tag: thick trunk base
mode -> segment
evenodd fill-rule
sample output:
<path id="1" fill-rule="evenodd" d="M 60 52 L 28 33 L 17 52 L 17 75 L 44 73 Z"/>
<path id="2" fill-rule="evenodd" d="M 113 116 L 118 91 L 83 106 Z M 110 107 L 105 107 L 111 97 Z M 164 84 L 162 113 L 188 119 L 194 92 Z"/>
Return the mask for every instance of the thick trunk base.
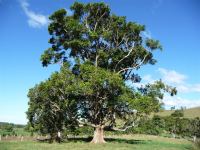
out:
<path id="1" fill-rule="evenodd" d="M 102 144 L 107 142 L 104 140 L 104 132 L 103 127 L 96 127 L 94 133 L 93 139 L 92 139 L 91 143 L 98 144 Z"/>

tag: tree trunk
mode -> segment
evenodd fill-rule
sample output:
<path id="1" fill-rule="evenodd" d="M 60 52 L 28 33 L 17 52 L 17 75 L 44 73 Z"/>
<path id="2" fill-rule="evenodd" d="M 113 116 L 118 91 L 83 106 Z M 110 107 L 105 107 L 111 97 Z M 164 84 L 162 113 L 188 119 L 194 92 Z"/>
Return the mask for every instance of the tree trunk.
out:
<path id="1" fill-rule="evenodd" d="M 194 135 L 193 138 L 193 142 L 196 142 L 196 135 Z"/>
<path id="2" fill-rule="evenodd" d="M 98 144 L 106 143 L 104 139 L 104 130 L 102 126 L 99 126 L 95 128 L 94 135 L 92 140 L 91 143 Z"/>

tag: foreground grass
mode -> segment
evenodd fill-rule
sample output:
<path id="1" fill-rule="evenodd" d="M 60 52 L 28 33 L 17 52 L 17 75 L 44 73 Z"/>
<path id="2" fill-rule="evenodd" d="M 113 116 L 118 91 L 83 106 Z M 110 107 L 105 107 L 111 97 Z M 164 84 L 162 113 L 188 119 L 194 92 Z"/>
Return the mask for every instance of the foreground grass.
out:
<path id="1" fill-rule="evenodd" d="M 46 149 L 51 150 L 67 150 L 65 149 L 72 150 L 87 150 L 91 149 L 100 150 L 148 150 L 192 150 L 192 144 L 186 140 L 178 139 L 163 138 L 163 137 L 135 135 L 136 136 L 124 136 L 112 138 L 107 138 L 107 143 L 105 144 L 94 145 L 87 142 L 87 139 L 81 139 L 71 140 L 67 142 L 65 142 L 61 144 L 55 143 L 51 144 L 38 142 L 34 141 L 28 141 L 18 142 L 14 141 L 4 142 L 0 142 L 0 150 L 42 150 Z"/>

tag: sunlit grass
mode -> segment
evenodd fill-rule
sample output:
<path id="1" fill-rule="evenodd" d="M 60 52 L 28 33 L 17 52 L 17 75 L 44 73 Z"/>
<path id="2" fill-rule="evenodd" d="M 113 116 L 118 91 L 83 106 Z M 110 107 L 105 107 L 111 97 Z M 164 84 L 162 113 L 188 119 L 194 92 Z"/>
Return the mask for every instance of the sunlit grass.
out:
<path id="1" fill-rule="evenodd" d="M 15 141 L 4 142 L 0 142 L 0 150 L 42 150 L 46 149 L 51 150 L 85 150 L 93 149 L 98 150 L 131 150 L 188 150 L 192 149 L 192 143 L 183 139 L 174 139 L 161 137 L 144 135 L 135 135 L 133 136 L 125 135 L 123 136 L 109 137 L 106 139 L 107 143 L 105 144 L 96 144 L 98 145 L 91 144 L 85 139 L 78 139 L 74 140 L 66 141 L 60 144 L 56 143 L 51 144 L 42 142 L 33 141 L 13 142 Z"/>
<path id="2" fill-rule="evenodd" d="M 191 118 L 200 117 L 200 107 L 195 107 L 197 108 L 192 108 L 184 110 L 184 117 L 187 118 Z M 167 116 L 171 115 L 174 111 L 175 110 L 166 110 L 162 111 L 156 114 L 162 116 Z"/>

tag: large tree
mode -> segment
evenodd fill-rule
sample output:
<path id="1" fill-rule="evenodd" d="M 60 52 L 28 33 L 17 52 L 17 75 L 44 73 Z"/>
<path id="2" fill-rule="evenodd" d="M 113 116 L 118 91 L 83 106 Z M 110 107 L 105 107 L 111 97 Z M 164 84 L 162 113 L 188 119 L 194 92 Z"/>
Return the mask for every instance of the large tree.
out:
<path id="1" fill-rule="evenodd" d="M 74 84 L 78 87 L 70 93 L 77 93 L 72 96 L 76 99 L 77 117 L 75 120 L 80 124 L 84 124 L 92 126 L 95 128 L 93 143 L 104 143 L 103 130 L 116 130 L 123 131 L 134 125 L 134 121 L 137 119 L 134 108 L 141 110 L 140 114 L 158 110 L 160 107 L 160 99 L 162 99 L 163 93 L 162 95 L 163 90 L 171 93 L 172 95 L 176 93 L 176 90 L 166 85 L 159 81 L 152 85 L 150 84 L 143 88 L 137 89 L 130 89 L 125 83 L 125 81 L 139 82 L 141 78 L 133 72 L 146 64 L 155 64 L 156 62 L 153 56 L 153 52 L 158 49 L 162 49 L 159 41 L 143 37 L 142 33 L 146 31 L 144 26 L 136 23 L 127 21 L 125 17 L 118 16 L 111 13 L 109 6 L 103 3 L 92 3 L 84 4 L 76 2 L 71 6 L 72 15 L 67 15 L 67 11 L 63 9 L 58 10 L 49 17 L 51 21 L 48 29 L 51 36 L 48 42 L 52 45 L 49 49 L 45 50 L 41 58 L 43 66 L 47 66 L 50 64 L 60 63 L 64 65 L 66 61 L 72 65 L 69 69 L 75 77 L 76 80 L 70 84 Z M 116 119 L 123 119 L 124 121 L 123 127 L 118 128 Z M 59 100 L 59 92 L 55 94 L 57 95 Z M 144 103 L 146 108 L 144 106 L 139 104 Z M 66 97 L 65 101 L 69 101 Z"/>

